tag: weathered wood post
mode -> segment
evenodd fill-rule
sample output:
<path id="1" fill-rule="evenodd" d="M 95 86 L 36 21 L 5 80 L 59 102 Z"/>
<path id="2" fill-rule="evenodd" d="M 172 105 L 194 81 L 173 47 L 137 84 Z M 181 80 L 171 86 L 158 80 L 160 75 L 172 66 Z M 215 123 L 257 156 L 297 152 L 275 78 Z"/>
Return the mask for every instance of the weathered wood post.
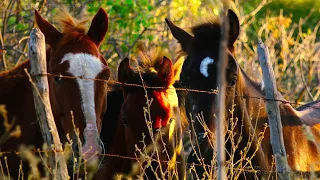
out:
<path id="1" fill-rule="evenodd" d="M 263 80 L 265 85 L 266 103 L 268 117 L 270 129 L 271 143 L 274 156 L 275 154 L 276 167 L 277 173 L 280 179 L 290 179 L 289 174 L 288 176 L 289 169 L 286 154 L 283 137 L 281 118 L 280 113 L 279 106 L 279 102 L 275 101 L 277 99 L 277 93 L 276 82 L 273 69 L 270 61 L 268 49 L 261 41 L 259 41 L 257 50 L 259 59 L 260 65 L 262 69 L 263 76 Z"/>
<path id="2" fill-rule="evenodd" d="M 29 74 L 29 80 L 33 87 L 32 89 L 37 116 L 40 124 L 41 130 L 45 143 L 48 144 L 48 148 L 54 153 L 54 156 L 49 153 L 49 167 L 53 169 L 53 177 L 60 179 L 65 180 L 69 179 L 68 172 L 65 159 L 63 150 L 57 130 L 51 109 L 50 101 L 49 96 L 49 88 L 48 84 L 46 59 L 45 38 L 41 31 L 37 28 L 33 28 L 30 34 L 29 45 L 30 69 L 31 77 Z"/>
<path id="3" fill-rule="evenodd" d="M 229 22 L 229 18 L 224 14 L 226 14 L 224 10 L 222 17 L 223 15 L 223 24 L 221 28 L 221 34 L 222 36 L 219 49 L 219 58 L 218 67 L 220 67 L 218 70 L 218 74 L 217 81 L 219 86 L 218 93 L 218 100 L 216 106 L 220 108 L 219 109 L 216 115 L 217 115 L 216 128 L 216 145 L 217 154 L 218 176 L 218 180 L 223 180 L 227 179 L 225 163 L 226 162 L 225 153 L 225 107 L 226 109 L 225 102 L 226 80 L 226 69 L 228 65 L 228 56 L 227 51 L 229 28 L 230 27 Z"/>

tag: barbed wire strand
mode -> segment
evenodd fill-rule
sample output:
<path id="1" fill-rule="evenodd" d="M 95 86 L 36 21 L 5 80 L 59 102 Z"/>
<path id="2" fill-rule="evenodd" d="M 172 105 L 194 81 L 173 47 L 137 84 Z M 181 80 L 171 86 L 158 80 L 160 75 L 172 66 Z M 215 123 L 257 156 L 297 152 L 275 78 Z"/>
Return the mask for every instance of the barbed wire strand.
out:
<path id="1" fill-rule="evenodd" d="M 88 78 L 72 76 L 68 76 L 59 74 L 45 73 L 47 74 L 31 74 L 32 77 L 39 76 L 49 76 L 62 78 L 71 79 L 77 79 L 90 80 L 104 82 L 108 83 L 135 87 L 139 87 L 143 88 L 144 87 L 147 89 L 164 89 L 164 87 L 155 87 L 137 84 L 124 83 L 114 80 L 109 79 L 109 80 L 104 79 Z M 282 99 L 269 99 L 264 97 L 252 96 L 232 95 L 225 94 L 225 96 L 240 97 L 240 98 L 249 99 L 256 99 L 266 101 L 274 101 L 279 102 L 283 104 L 297 105 L 300 106 L 304 105 L 304 106 L 313 108 L 318 109 L 320 109 L 320 107 L 313 106 L 311 105 L 306 105 L 309 103 L 303 104 L 305 103 L 292 102 Z M 185 91 L 190 92 L 212 94 L 216 95 L 218 94 L 218 90 L 214 89 L 210 91 L 204 90 L 185 88 L 173 88 L 177 91 Z M 22 78 L 28 77 L 27 75 L 21 74 L 17 74 L 19 75 L 8 76 L 4 77 L 7 79 Z"/>
<path id="2" fill-rule="evenodd" d="M 55 153 L 59 151 L 40 150 L 38 149 L 32 149 L 34 150 L 16 151 L 5 151 L 1 152 L 0 150 L 0 157 L 12 154 L 18 155 L 26 152 L 41 153 L 46 153 L 50 154 L 51 153 Z M 261 169 L 243 168 L 233 168 L 235 167 L 231 168 L 234 170 L 250 172 L 264 172 L 275 173 L 278 171 L 274 170 L 267 170 L 267 168 L 265 168 L 261 167 Z M 102 154 L 97 154 L 100 156 L 112 157 L 131 160 L 137 161 L 142 159 L 140 158 L 132 157 L 114 154 L 111 154 L 106 153 Z M 191 163 L 175 161 L 175 163 L 180 164 L 184 164 L 190 166 L 205 166 L 211 168 L 215 168 L 215 165 L 205 164 L 200 163 L 200 164 L 195 163 Z M 172 162 L 169 160 L 162 160 L 158 163 L 166 164 Z"/>

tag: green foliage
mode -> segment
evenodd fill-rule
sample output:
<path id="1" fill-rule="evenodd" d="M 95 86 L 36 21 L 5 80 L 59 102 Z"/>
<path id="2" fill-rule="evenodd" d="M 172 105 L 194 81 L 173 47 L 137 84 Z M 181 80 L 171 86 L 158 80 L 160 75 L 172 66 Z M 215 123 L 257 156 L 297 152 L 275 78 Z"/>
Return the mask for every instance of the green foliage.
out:
<path id="1" fill-rule="evenodd" d="M 273 16 L 278 16 L 281 10 L 283 12 L 283 16 L 288 17 L 292 20 L 292 24 L 296 24 L 299 23 L 300 19 L 306 17 L 311 13 L 308 23 L 303 24 L 302 28 L 305 32 L 308 28 L 311 28 L 315 26 L 319 22 L 320 16 L 320 1 L 314 0 L 273 0 L 273 1 L 265 6 L 257 13 L 256 18 L 257 19 L 256 23 L 257 27 L 262 24 L 266 17 Z M 260 0 L 252 0 L 252 3 L 243 3 L 244 7 L 244 12 L 245 14 L 249 13 L 254 9 L 255 5 L 259 3 Z M 313 13 L 310 12 L 312 11 Z"/>

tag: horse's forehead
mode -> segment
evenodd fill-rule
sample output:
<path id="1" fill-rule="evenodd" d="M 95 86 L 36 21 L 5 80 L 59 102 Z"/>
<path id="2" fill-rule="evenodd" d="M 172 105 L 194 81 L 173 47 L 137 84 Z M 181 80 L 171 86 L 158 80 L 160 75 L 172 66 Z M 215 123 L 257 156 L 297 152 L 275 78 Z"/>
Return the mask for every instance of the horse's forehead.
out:
<path id="1" fill-rule="evenodd" d="M 208 67 L 209 65 L 214 63 L 216 61 L 212 58 L 210 57 L 205 57 L 205 58 L 201 60 L 200 66 L 199 69 L 200 67 L 200 72 L 204 77 L 208 77 L 209 76 Z"/>
<path id="2" fill-rule="evenodd" d="M 157 103 L 163 108 L 169 108 L 178 107 L 178 97 L 175 88 L 173 86 L 169 86 L 165 91 L 153 91 L 153 95 Z"/>
<path id="3" fill-rule="evenodd" d="M 75 76 L 87 78 L 94 78 L 104 69 L 104 65 L 99 58 L 91 54 L 85 53 L 69 53 L 64 55 L 61 61 L 61 63 L 68 61 L 70 65 L 69 66 L 68 72 Z"/>
<path id="4" fill-rule="evenodd" d="M 170 87 L 166 90 L 166 94 L 171 106 L 173 107 L 177 107 L 179 106 L 177 93 L 175 88 L 172 86 L 168 86 Z"/>

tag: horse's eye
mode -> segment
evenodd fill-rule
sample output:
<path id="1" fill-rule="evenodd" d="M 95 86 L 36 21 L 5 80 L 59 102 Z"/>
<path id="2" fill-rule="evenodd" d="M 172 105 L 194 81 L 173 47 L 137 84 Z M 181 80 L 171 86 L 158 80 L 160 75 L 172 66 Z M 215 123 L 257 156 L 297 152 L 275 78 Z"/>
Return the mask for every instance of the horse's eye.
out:
<path id="1" fill-rule="evenodd" d="M 230 86 L 234 86 L 236 84 L 237 80 L 236 78 L 235 78 L 231 80 L 230 85 Z"/>
<path id="2" fill-rule="evenodd" d="M 55 75 L 54 80 L 57 84 L 58 83 L 61 82 L 62 78 L 61 74 L 57 75 Z"/>
<path id="3" fill-rule="evenodd" d="M 169 123 L 170 124 L 175 120 L 172 118 L 170 118 Z"/>

